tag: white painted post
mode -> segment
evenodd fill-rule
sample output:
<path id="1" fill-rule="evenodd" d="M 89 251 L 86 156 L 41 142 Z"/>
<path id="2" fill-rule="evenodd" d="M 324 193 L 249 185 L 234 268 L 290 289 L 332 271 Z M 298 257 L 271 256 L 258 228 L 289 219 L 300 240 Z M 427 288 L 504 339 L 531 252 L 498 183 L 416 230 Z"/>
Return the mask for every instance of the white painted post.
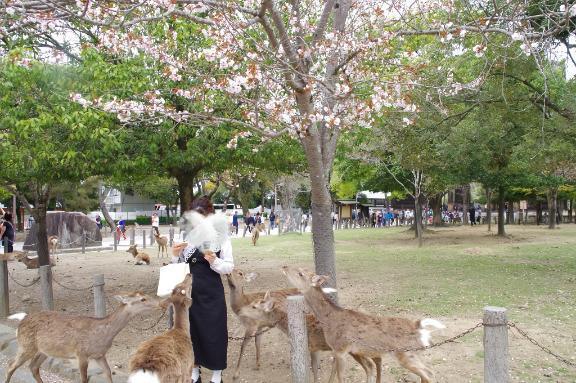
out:
<path id="1" fill-rule="evenodd" d="M 483 319 L 484 331 L 484 383 L 506 383 L 509 381 L 508 368 L 508 332 L 506 310 L 505 308 L 488 306 L 484 308 L 484 315 Z"/>
<path id="2" fill-rule="evenodd" d="M 144 228 L 142 233 L 143 235 L 143 249 L 147 248 L 146 247 L 146 231 Z"/>
<path id="3" fill-rule="evenodd" d="M 114 252 L 118 251 L 117 250 L 118 243 L 119 239 L 117 231 L 114 231 Z"/>
<path id="4" fill-rule="evenodd" d="M 136 234 L 135 232 L 136 230 L 134 226 L 131 228 L 130 237 L 130 245 L 134 245 L 135 243 L 135 234 Z"/>
<path id="5" fill-rule="evenodd" d="M 307 332 L 305 312 L 305 301 L 302 295 L 297 296 L 288 296 L 287 301 L 288 327 L 288 332 L 290 337 L 291 353 L 291 361 L 292 383 L 309 383 L 309 365 L 308 361 L 309 357 Z"/>
<path id="6" fill-rule="evenodd" d="M 51 265 L 44 265 L 39 267 L 40 281 L 42 306 L 42 310 L 46 311 L 49 310 L 54 310 L 52 280 Z"/>
<path id="7" fill-rule="evenodd" d="M 104 318 L 106 315 L 106 304 L 104 288 L 105 283 L 103 274 L 94 275 L 93 288 L 94 299 L 95 317 L 98 318 Z"/>

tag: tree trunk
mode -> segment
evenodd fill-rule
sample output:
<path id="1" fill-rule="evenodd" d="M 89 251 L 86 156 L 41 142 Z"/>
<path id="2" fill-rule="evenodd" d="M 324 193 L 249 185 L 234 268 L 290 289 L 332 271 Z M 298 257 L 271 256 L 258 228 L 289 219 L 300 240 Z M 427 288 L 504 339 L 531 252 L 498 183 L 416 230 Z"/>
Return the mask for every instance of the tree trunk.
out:
<path id="1" fill-rule="evenodd" d="M 557 203 L 558 187 L 550 187 L 548 190 L 548 217 L 549 215 L 548 224 L 548 229 L 556 229 L 556 219 Z"/>
<path id="2" fill-rule="evenodd" d="M 491 232 L 491 228 L 492 224 L 491 220 L 492 216 L 492 190 L 486 186 L 487 209 L 486 212 L 486 218 L 488 222 L 488 232 Z"/>
<path id="3" fill-rule="evenodd" d="M 433 225 L 434 227 L 438 227 L 443 225 L 442 216 L 442 201 L 443 193 L 439 193 L 434 195 L 430 198 L 430 205 L 432 209 L 433 213 Z"/>
<path id="4" fill-rule="evenodd" d="M 337 281 L 335 259 L 334 236 L 331 217 L 332 205 L 332 201 L 326 176 L 327 172 L 324 165 L 319 142 L 319 137 L 311 136 L 307 136 L 302 139 L 302 143 L 304 147 L 308 164 L 311 189 L 312 233 L 312 237 L 314 252 L 315 272 L 319 275 L 328 275 L 329 279 L 327 283 L 329 287 L 337 288 Z"/>
<path id="5" fill-rule="evenodd" d="M 415 208 L 414 217 L 415 221 L 416 237 L 418 240 L 418 247 L 422 247 L 423 243 L 423 234 L 422 217 L 422 213 L 421 202 L 419 196 L 416 196 L 415 201 Z"/>
<path id="6" fill-rule="evenodd" d="M 189 210 L 194 199 L 194 193 L 193 189 L 195 184 L 194 179 L 197 173 L 188 173 L 182 172 L 175 176 L 176 180 L 177 180 L 180 199 L 180 214 L 182 215 L 185 211 Z"/>
<path id="7" fill-rule="evenodd" d="M 573 204 L 574 200 L 572 199 L 571 198 L 568 202 L 568 223 L 572 223 L 573 221 Z"/>
<path id="8" fill-rule="evenodd" d="M 505 189 L 503 186 L 499 186 L 498 193 L 498 230 L 497 235 L 500 236 L 504 236 L 506 235 L 505 230 Z"/>
<path id="9" fill-rule="evenodd" d="M 536 222 L 537 226 L 539 226 L 542 220 L 542 203 L 541 201 L 537 201 L 536 208 Z"/>
<path id="10" fill-rule="evenodd" d="M 42 201 L 41 199 L 36 199 L 36 205 L 34 208 L 34 218 L 37 226 L 37 230 L 36 247 L 38 256 L 39 266 L 49 265 L 49 250 L 48 246 L 47 223 L 47 210 L 46 201 Z"/>
<path id="11" fill-rule="evenodd" d="M 514 203 L 511 201 L 508 202 L 508 207 L 507 218 L 506 220 L 507 224 L 515 224 L 514 211 Z"/>
<path id="12" fill-rule="evenodd" d="M 463 216 L 462 221 L 463 225 L 468 225 L 469 223 L 469 218 L 468 214 L 469 204 L 470 184 L 467 184 L 462 187 L 463 208 Z"/>
<path id="13" fill-rule="evenodd" d="M 112 233 L 115 229 L 115 223 L 110 214 L 107 208 L 105 203 L 105 199 L 107 188 L 104 187 L 100 181 L 98 193 L 99 197 L 99 205 L 102 212 L 105 220 L 111 231 Z"/>

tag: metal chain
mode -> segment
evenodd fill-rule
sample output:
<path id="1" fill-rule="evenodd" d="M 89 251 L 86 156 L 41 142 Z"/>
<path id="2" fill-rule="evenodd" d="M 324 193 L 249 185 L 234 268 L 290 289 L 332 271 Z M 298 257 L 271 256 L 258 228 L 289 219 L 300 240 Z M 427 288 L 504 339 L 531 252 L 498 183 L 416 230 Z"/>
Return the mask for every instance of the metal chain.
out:
<path id="1" fill-rule="evenodd" d="M 230 337 L 229 335 L 228 339 L 231 341 L 238 341 L 243 340 L 247 338 L 253 338 L 260 335 L 270 331 L 271 330 L 276 327 L 276 325 L 281 321 L 278 321 L 264 329 L 254 334 L 249 336 L 239 337 Z"/>
<path id="2" fill-rule="evenodd" d="M 140 328 L 136 326 L 131 326 L 133 327 L 137 330 L 141 331 L 145 331 L 150 330 L 156 327 L 165 316 L 167 310 L 165 310 L 161 315 L 154 323 L 154 324 L 149 327 L 144 328 Z"/>
<path id="3" fill-rule="evenodd" d="M 15 278 L 9 270 L 8 269 L 8 274 L 11 280 L 18 285 L 25 288 L 28 288 L 34 285 L 40 281 L 40 277 L 35 277 L 31 283 L 27 284 L 22 283 L 15 279 Z"/>
<path id="4" fill-rule="evenodd" d="M 53 282 L 57 284 L 59 286 L 65 289 L 73 291 L 87 291 L 92 289 L 93 287 L 93 285 L 88 286 L 90 287 L 80 288 L 74 288 L 64 285 L 58 281 L 54 274 L 52 274 L 52 278 Z"/>
<path id="5" fill-rule="evenodd" d="M 522 336 L 530 342 L 539 348 L 543 351 L 554 357 L 558 360 L 562 362 L 571 367 L 576 367 L 576 363 L 551 351 L 548 347 L 542 345 L 529 335 L 525 331 L 521 329 L 513 322 L 509 322 L 508 327 L 514 329 Z"/>

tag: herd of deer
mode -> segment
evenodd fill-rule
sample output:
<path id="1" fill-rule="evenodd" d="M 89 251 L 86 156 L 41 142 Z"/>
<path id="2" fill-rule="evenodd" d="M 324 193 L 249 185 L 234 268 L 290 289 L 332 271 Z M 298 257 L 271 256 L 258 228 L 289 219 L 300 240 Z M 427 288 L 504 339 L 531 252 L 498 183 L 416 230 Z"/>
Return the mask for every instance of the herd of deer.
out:
<path id="1" fill-rule="evenodd" d="M 306 315 L 309 349 L 313 374 L 315 383 L 319 382 L 318 354 L 322 351 L 332 352 L 334 360 L 329 382 L 335 379 L 340 383 L 344 380 L 345 355 L 351 355 L 365 371 L 368 383 L 381 382 L 381 361 L 384 354 L 393 353 L 401 365 L 419 376 L 422 383 L 431 382 L 433 374 L 410 349 L 418 349 L 429 345 L 431 329 L 445 328 L 440 322 L 432 319 L 414 320 L 392 317 L 378 317 L 340 307 L 332 302 L 321 287 L 326 278 L 300 268 L 283 267 L 282 271 L 295 288 L 245 294 L 243 285 L 256 277 L 255 273 L 246 274 L 237 269 L 227 276 L 231 308 L 246 329 L 232 380 L 237 381 L 243 355 L 247 344 L 254 338 L 256 347 L 256 369 L 260 368 L 260 342 L 263 329 L 277 327 L 287 335 L 288 329 L 286 302 L 289 295 L 303 294 L 312 313 Z M 171 329 L 140 344 L 130 361 L 129 383 L 189 383 L 193 363 L 188 314 L 191 303 L 192 276 L 188 274 L 184 280 L 173 289 L 171 296 L 165 299 L 152 298 L 140 292 L 115 296 L 122 303 L 113 313 L 103 319 L 49 311 L 30 314 L 16 314 L 9 318 L 22 320 L 17 330 L 18 352 L 15 359 L 8 367 L 5 383 L 9 382 L 15 370 L 30 359 L 30 369 L 36 382 L 42 383 L 39 368 L 48 356 L 60 358 L 77 358 L 79 365 L 82 383 L 88 383 L 87 369 L 90 358 L 98 363 L 107 379 L 112 383 L 112 375 L 105 356 L 114 338 L 135 315 L 156 309 L 166 310 L 171 304 L 174 308 L 174 323 Z"/>

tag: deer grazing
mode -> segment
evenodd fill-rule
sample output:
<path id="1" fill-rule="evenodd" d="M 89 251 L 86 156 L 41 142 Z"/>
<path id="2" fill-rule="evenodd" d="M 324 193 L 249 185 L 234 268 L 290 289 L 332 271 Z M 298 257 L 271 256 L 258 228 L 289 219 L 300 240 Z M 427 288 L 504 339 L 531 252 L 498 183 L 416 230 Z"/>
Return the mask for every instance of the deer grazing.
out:
<path id="1" fill-rule="evenodd" d="M 155 233 L 154 234 L 155 239 L 158 246 L 158 258 L 164 257 L 164 253 L 168 256 L 167 246 L 168 242 L 168 238 L 164 236 L 160 236 L 159 234 Z"/>
<path id="2" fill-rule="evenodd" d="M 143 252 L 138 251 L 137 249 L 137 245 L 131 245 L 127 251 L 127 252 L 132 254 L 136 261 L 135 264 L 138 265 L 142 265 L 144 264 L 149 265 L 150 263 L 150 256 L 147 254 Z"/>
<path id="3" fill-rule="evenodd" d="M 58 259 L 58 257 L 56 254 L 57 249 L 58 245 L 58 236 L 52 235 L 54 236 L 49 236 L 48 239 L 49 252 L 51 256 L 56 256 L 56 259 Z"/>
<path id="4" fill-rule="evenodd" d="M 433 378 L 433 374 L 410 349 L 418 349 L 429 345 L 431 328 L 439 329 L 445 327 L 441 322 L 431 319 L 415 320 L 393 317 L 378 317 L 347 309 L 342 308 L 334 304 L 324 293 L 320 287 L 328 277 L 316 275 L 304 269 L 284 267 L 283 271 L 290 282 L 303 293 L 307 303 L 319 321 L 324 332 L 327 343 L 332 350 L 335 360 L 338 383 L 343 383 L 344 375 L 344 358 L 347 353 L 351 353 L 367 372 L 367 383 L 374 382 L 377 377 L 378 373 L 374 358 L 381 358 L 384 354 L 392 352 L 402 366 L 419 376 L 422 383 L 429 383 Z"/>
<path id="5" fill-rule="evenodd" d="M 245 348 L 250 341 L 251 337 L 254 337 L 256 350 L 256 369 L 260 369 L 260 351 L 261 335 L 257 333 L 266 327 L 273 327 L 274 324 L 267 323 L 247 317 L 241 313 L 241 309 L 255 301 L 264 298 L 266 292 L 258 292 L 247 294 L 244 293 L 244 288 L 243 283 L 251 281 L 257 277 L 256 273 L 246 274 L 237 268 L 232 273 L 227 275 L 230 298 L 230 305 L 233 311 L 237 316 L 245 329 L 244 338 L 242 342 L 237 362 L 233 376 L 234 381 L 238 380 L 240 367 Z M 277 299 L 280 303 L 285 302 L 287 296 L 292 295 L 299 294 L 298 289 L 290 289 L 276 290 L 270 292 L 271 296 Z"/>
<path id="6" fill-rule="evenodd" d="M 170 297 L 162 301 L 161 305 L 165 310 L 171 303 L 174 308 L 174 323 L 173 328 L 159 335 L 140 344 L 136 352 L 131 358 L 129 367 L 131 374 L 127 383 L 166 383 L 171 382 L 180 383 L 189 382 L 194 362 L 190 332 L 190 326 L 188 311 L 192 303 L 191 295 L 192 281 L 192 274 L 187 274 L 184 280 L 173 289 Z"/>
<path id="7" fill-rule="evenodd" d="M 112 383 L 112 375 L 105 356 L 115 337 L 135 315 L 158 308 L 159 302 L 142 293 L 137 292 L 115 297 L 122 303 L 114 312 L 104 318 L 95 318 L 78 315 L 61 313 L 53 311 L 43 311 L 27 315 L 23 313 L 13 315 L 8 319 L 17 319 L 22 320 L 17 330 L 18 351 L 14 361 L 8 367 L 5 383 L 9 382 L 15 370 L 27 361 L 31 360 L 29 367 L 36 382 L 41 383 L 40 366 L 48 357 L 63 358 L 70 359 L 75 357 L 78 361 L 82 383 L 88 383 L 87 369 L 89 360 L 93 359 L 97 362 L 103 371 L 109 383 Z"/>
<path id="8" fill-rule="evenodd" d="M 39 267 L 39 260 L 38 256 L 33 257 L 29 256 L 27 252 L 18 251 L 14 251 L 14 259 L 15 259 L 19 262 L 23 263 L 26 265 L 27 269 L 38 269 Z M 50 263 L 51 267 L 56 265 L 56 261 L 54 257 L 50 255 Z"/>

